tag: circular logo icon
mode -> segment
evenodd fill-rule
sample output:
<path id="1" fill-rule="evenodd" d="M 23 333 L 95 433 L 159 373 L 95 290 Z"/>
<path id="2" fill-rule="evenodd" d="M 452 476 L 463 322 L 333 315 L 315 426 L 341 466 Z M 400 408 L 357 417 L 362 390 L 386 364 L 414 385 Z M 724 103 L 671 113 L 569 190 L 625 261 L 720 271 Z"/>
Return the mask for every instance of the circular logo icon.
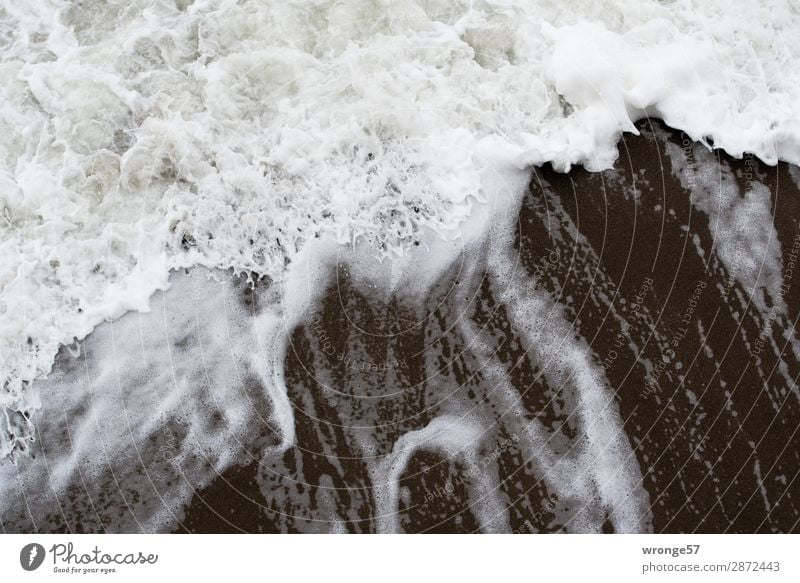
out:
<path id="1" fill-rule="evenodd" d="M 33 571 L 40 567 L 44 560 L 46 552 L 43 546 L 37 543 L 30 543 L 23 547 L 20 553 L 20 563 L 23 569 L 27 571 Z"/>

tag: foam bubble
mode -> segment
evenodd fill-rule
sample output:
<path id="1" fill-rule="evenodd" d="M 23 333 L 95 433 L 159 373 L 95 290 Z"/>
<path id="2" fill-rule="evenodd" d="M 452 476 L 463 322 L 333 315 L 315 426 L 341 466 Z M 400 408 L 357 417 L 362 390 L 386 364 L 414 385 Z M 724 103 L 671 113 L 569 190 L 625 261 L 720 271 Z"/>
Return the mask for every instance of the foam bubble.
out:
<path id="1" fill-rule="evenodd" d="M 194 264 L 277 278 L 309 242 L 326 236 L 339 243 L 366 242 L 379 257 L 401 254 L 416 244 L 425 230 L 453 239 L 485 195 L 481 177 L 487 169 L 480 148 L 498 147 L 506 162 L 519 168 L 549 162 L 563 171 L 578 163 L 592 169 L 608 168 L 617 155 L 616 142 L 638 116 L 655 113 L 696 139 L 740 157 L 746 150 L 773 164 L 779 159 L 800 163 L 800 43 L 795 32 L 799 16 L 794 4 L 781 0 L 731 7 L 724 0 L 663 2 L 621 0 L 601 2 L 434 1 L 260 2 L 146 0 L 69 3 L 57 0 L 5 4 L 0 11 L 0 249 L 0 372 L 4 415 L 0 457 L 26 450 L 31 428 L 23 419 L 38 405 L 25 386 L 49 371 L 59 346 L 85 336 L 99 323 L 130 310 L 146 310 L 151 294 L 166 287 L 169 271 Z"/>

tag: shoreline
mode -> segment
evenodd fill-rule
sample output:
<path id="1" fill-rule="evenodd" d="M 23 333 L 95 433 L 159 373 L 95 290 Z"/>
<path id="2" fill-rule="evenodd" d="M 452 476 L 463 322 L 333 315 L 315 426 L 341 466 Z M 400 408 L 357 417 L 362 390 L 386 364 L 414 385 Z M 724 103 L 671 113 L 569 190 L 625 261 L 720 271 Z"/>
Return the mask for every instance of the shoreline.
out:
<path id="1" fill-rule="evenodd" d="M 258 344 L 235 335 L 239 344 L 211 344 L 233 353 L 239 384 L 223 392 L 236 403 L 231 414 L 225 401 L 208 408 L 166 410 L 167 423 L 151 427 L 154 452 L 179 450 L 181 454 L 154 464 L 147 441 L 132 441 L 141 457 L 125 470 L 110 458 L 108 466 L 131 474 L 135 503 L 117 501 L 101 509 L 90 502 L 109 496 L 113 482 L 70 479 L 67 496 L 50 496 L 42 480 L 30 515 L 12 513 L 3 521 L 3 531 L 97 531 L 126 527 L 164 513 L 158 499 L 185 478 L 189 489 L 169 504 L 161 529 L 176 532 L 371 532 L 378 528 L 377 476 L 395 475 L 378 463 L 384 458 L 397 464 L 397 523 L 404 532 L 544 531 L 615 531 L 630 518 L 598 489 L 559 482 L 554 471 L 560 458 L 577 465 L 575 484 L 592 468 L 582 459 L 592 451 L 580 443 L 587 426 L 579 405 L 589 394 L 557 370 L 565 349 L 530 344 L 513 312 L 524 304 L 511 284 L 550 298 L 531 332 L 539 333 L 562 315 L 594 373 L 604 375 L 610 397 L 595 413 L 618 408 L 619 427 L 630 450 L 607 459 L 636 465 L 654 532 L 798 532 L 800 449 L 792 444 L 800 417 L 796 383 L 800 362 L 792 332 L 800 316 L 800 298 L 774 292 L 791 283 L 791 244 L 800 237 L 800 190 L 788 167 L 719 156 L 744 197 L 761 195 L 753 180 L 768 188 L 774 240 L 730 220 L 738 203 L 726 199 L 708 213 L 689 203 L 701 181 L 682 183 L 672 172 L 680 166 L 669 144 L 681 151 L 681 134 L 649 120 L 638 124 L 643 135 L 621 140 L 619 167 L 595 174 L 579 168 L 562 175 L 546 167 L 537 169 L 518 216 L 514 246 L 518 261 L 507 284 L 480 274 L 472 280 L 457 264 L 414 300 L 372 296 L 345 269 L 290 338 L 283 371 L 296 429 L 296 446 L 278 453 L 272 407 L 259 380 L 236 354 Z M 250 291 L 239 281 L 230 285 L 221 304 L 193 314 L 208 317 L 233 308 L 222 320 L 241 330 L 274 291 L 262 283 Z M 94 332 L 76 357 L 61 349 L 55 373 L 42 392 L 95 367 L 92 349 Z M 81 433 L 92 407 L 77 402 L 44 431 Z M 192 427 L 180 415 L 186 415 L 232 451 L 223 454 L 198 448 L 191 460 Z M 156 342 L 183 343 L 189 359 L 203 355 L 204 339 L 167 333 Z M 455 437 L 423 431 L 443 415 L 460 419 Z M 734 270 L 714 250 L 724 248 L 726 236 L 745 248 Z M 752 256 L 762 259 L 753 290 L 745 289 Z M 162 314 L 193 295 L 184 290 L 184 298 L 161 294 Z M 155 387 L 140 405 L 157 405 L 166 397 Z M 478 269 L 487 269 L 492 249 L 484 249 L 485 257 L 470 257 Z M 622 465 L 607 469 L 612 484 L 629 468 Z M 686 164 L 704 169 L 707 161 L 694 152 Z M 159 468 L 149 484 L 140 479 L 151 463 Z M 779 248 L 781 286 L 775 277 L 775 242 Z M 566 342 L 565 328 L 557 324 L 553 339 Z M 112 517 L 127 506 L 135 520 Z M 214 401 L 213 385 L 202 398 Z M 420 327 L 407 326 L 423 313 Z M 149 316 L 128 313 L 125 321 Z M 761 350 L 751 349 L 763 337 Z"/>

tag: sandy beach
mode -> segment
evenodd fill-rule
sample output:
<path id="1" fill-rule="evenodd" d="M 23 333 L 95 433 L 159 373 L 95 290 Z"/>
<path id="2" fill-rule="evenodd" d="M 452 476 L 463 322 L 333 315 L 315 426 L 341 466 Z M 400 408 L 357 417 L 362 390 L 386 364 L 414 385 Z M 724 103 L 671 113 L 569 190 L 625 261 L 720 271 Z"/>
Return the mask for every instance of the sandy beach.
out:
<path id="1" fill-rule="evenodd" d="M 800 474 L 797 321 L 800 311 L 795 265 L 800 244 L 798 169 L 785 164 L 768 166 L 751 157 L 738 160 L 708 150 L 656 121 L 642 121 L 639 136 L 625 137 L 615 169 L 597 173 L 537 168 L 516 219 L 507 254 L 498 259 L 496 241 L 465 253 L 422 295 L 402 288 L 372 291 L 345 262 L 338 265 L 322 298 L 289 333 L 283 372 L 294 422 L 294 444 L 283 451 L 275 401 L 238 354 L 253 345 L 241 323 L 259 316 L 277 293 L 273 283 L 230 278 L 215 305 L 198 270 L 174 273 L 172 289 L 156 297 L 150 314 L 127 314 L 118 322 L 102 325 L 82 343 L 61 349 L 54 373 L 38 387 L 44 399 L 33 459 L 0 468 L 5 479 L 17 482 L 2 516 L 3 532 L 515 532 L 798 532 Z M 121 387 L 114 407 L 100 408 L 91 387 L 72 400 L 56 396 L 98 383 L 99 347 L 117 342 L 145 369 L 128 338 L 149 329 L 141 338 L 196 364 L 186 402 L 170 410 L 156 384 L 144 394 Z M 65 487 L 54 487 L 51 472 L 77 452 L 82 439 L 102 440 L 125 425 L 138 436 L 124 452 L 109 452 L 101 474 L 71 473 Z M 214 374 L 204 359 L 216 350 L 231 354 L 238 376 L 229 393 L 215 394 Z M 763 191 L 770 221 L 756 228 L 736 221 L 735 209 Z M 191 330 L 196 317 L 227 321 L 226 338 L 212 341 Z M 717 205 L 701 211 L 692 201 L 709 184 L 742 199 L 711 198 Z M 196 427 L 218 438 L 211 449 L 191 448 Z M 163 320 L 164 335 L 154 337 L 150 320 Z M 189 312 L 185 322 L 175 316 L 178 305 Z M 222 402 L 228 397 L 239 403 L 234 411 Z M 127 407 L 141 416 L 122 416 Z M 48 411 L 49 401 L 65 409 Z"/>

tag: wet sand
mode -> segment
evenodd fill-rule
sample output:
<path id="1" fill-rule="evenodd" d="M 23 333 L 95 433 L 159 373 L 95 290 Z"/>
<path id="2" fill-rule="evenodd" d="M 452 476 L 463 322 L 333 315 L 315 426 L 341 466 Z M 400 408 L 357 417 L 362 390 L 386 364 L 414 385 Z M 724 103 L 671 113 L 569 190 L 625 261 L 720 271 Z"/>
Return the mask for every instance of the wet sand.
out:
<path id="1" fill-rule="evenodd" d="M 173 482 L 165 477 L 126 495 L 96 491 L 91 479 L 73 483 L 67 491 L 38 499 L 25 511 L 2 518 L 5 532 L 136 530 L 126 515 L 167 503 L 173 516 L 160 530 L 179 532 L 609 532 L 634 529 L 668 532 L 800 532 L 800 462 L 797 331 L 800 297 L 787 269 L 790 251 L 800 232 L 800 190 L 786 163 L 772 168 L 752 159 L 734 160 L 714 152 L 716 164 L 729 166 L 744 193 L 749 175 L 770 188 L 773 223 L 782 254 L 784 301 L 744 287 L 715 252 L 724 236 L 719 221 L 691 204 L 692 195 L 673 174 L 667 143 L 683 148 L 685 138 L 655 122 L 640 122 L 641 135 L 624 139 L 616 169 L 604 172 L 536 170 L 516 223 L 514 270 L 493 278 L 491 241 L 481 257 L 464 257 L 422 297 L 402 292 L 388 297 L 370 294 L 342 264 L 321 303 L 292 334 L 284 370 L 288 397 L 294 414 L 295 444 L 280 455 L 261 455 L 276 439 L 277 427 L 269 420 L 272 405 L 255 377 L 244 378 L 241 391 L 249 396 L 255 419 L 229 464 L 207 480 L 175 466 L 173 481 L 189 481 L 194 492 L 188 505 L 158 501 Z M 553 303 L 541 316 L 557 313 L 568 323 L 569 341 L 587 347 L 585 356 L 605 377 L 630 453 L 614 458 L 632 466 L 643 504 L 626 514 L 600 497 L 604 487 L 593 478 L 573 491 L 554 477 L 568 460 L 564 476 L 581 477 L 592 469 L 585 393 L 562 363 L 542 356 L 560 351 L 556 346 L 532 352 L 520 327 L 545 327 L 508 302 L 509 289 L 535 292 Z M 437 419 L 467 419 L 479 436 L 458 455 L 448 455 L 444 446 L 426 447 L 426 431 Z M 274 290 L 263 281 L 251 289 L 239 281 L 238 299 L 257 314 Z M 691 172 L 708 171 L 684 149 Z M 376 481 L 399 471 L 397 489 Z M 408 458 L 388 468 L 382 460 L 400 452 Z M 71 356 L 63 350 L 57 365 L 69 374 Z M 411 434 L 420 437 L 416 446 L 399 448 Z M 765 278 L 769 270 L 761 264 L 755 274 Z M 147 463 L 126 470 L 141 475 Z M 546 446 L 529 447 L 544 434 Z M 101 495 L 108 503 L 86 505 Z M 210 413 L 209 424 L 224 422 Z"/>
<path id="2" fill-rule="evenodd" d="M 519 218 L 518 246 L 524 270 L 542 275 L 538 282 L 564 305 L 577 334 L 587 339 L 613 388 L 651 500 L 655 532 L 798 532 L 800 454 L 797 437 L 800 416 L 795 390 L 775 371 L 782 363 L 795 383 L 800 369 L 790 346 L 781 341 L 781 352 L 754 356 L 748 345 L 762 328 L 761 314 L 740 300 L 749 296 L 710 253 L 714 240 L 714 224 L 690 205 L 690 195 L 671 174 L 661 139 L 682 145 L 683 135 L 642 123 L 643 136 L 625 139 L 617 170 L 596 174 L 578 169 L 566 175 L 538 169 Z M 374 334 L 405 327 L 403 305 L 377 306 L 349 287 L 344 273 L 319 316 L 323 332 L 333 339 L 337 356 L 363 343 L 353 367 L 385 365 L 388 353 L 403 364 L 383 371 L 355 372 L 320 354 L 319 326 L 296 331 L 290 365 L 292 401 L 297 406 L 299 447 L 287 455 L 273 481 L 290 489 L 293 479 L 308 484 L 307 501 L 326 496 L 320 486 L 322 476 L 329 478 L 328 493 L 343 510 L 357 508 L 346 525 L 347 531 L 368 532 L 375 528 L 368 494 L 370 483 L 357 462 L 342 459 L 348 451 L 346 426 L 368 420 L 386 424 L 383 440 L 390 441 L 406 430 L 424 425 L 431 406 L 448 391 L 432 390 L 424 381 L 425 330 L 406 330 L 388 341 L 358 333 L 359 328 Z M 264 497 L 252 477 L 259 471 L 254 465 L 235 468 L 196 495 L 178 531 L 205 532 L 287 532 L 318 529 L 297 517 L 314 515 L 297 502 L 275 511 L 274 501 Z M 476 532 L 478 527 L 460 476 L 466 469 L 425 451 L 414 456 L 402 480 L 410 492 L 401 520 L 405 532 Z M 515 451 L 513 439 L 499 431 L 497 460 L 513 532 L 556 532 L 563 529 L 542 483 Z M 799 231 L 800 194 L 784 163 L 775 168 L 756 162 L 758 175 L 773 193 L 774 223 L 783 249 L 789 249 Z M 510 369 L 514 385 L 523 395 L 528 414 L 556 424 L 565 422 L 543 396 L 547 394 L 533 367 L 522 363 Z M 491 287 L 482 286 L 475 305 L 481 319 L 497 338 L 502 361 L 517 362 L 520 356 L 504 314 L 496 309 Z M 390 387 L 373 408 L 341 395 L 334 406 L 316 380 L 320 361 L 337 386 Z M 658 388 L 647 390 L 642 356 L 658 363 L 665 355 L 657 339 L 680 337 L 671 361 L 684 363 L 680 372 L 671 365 L 662 373 Z M 476 403 L 489 399 L 490 388 L 469 381 L 468 364 L 454 360 L 445 371 L 450 390 L 472 394 Z M 788 312 L 780 327 L 796 332 L 800 294 L 786 294 Z M 639 304 L 650 316 L 642 321 L 627 316 L 628 334 L 611 314 Z M 698 282 L 705 283 L 688 327 L 682 323 Z M 435 307 L 458 281 L 450 277 L 427 305 Z M 443 353 L 459 354 L 458 339 L 442 336 Z M 745 162 L 719 156 L 736 171 L 746 173 Z M 430 318 L 446 322 L 451 315 L 433 308 Z M 626 346 L 630 338 L 642 349 L 637 354 Z"/>

